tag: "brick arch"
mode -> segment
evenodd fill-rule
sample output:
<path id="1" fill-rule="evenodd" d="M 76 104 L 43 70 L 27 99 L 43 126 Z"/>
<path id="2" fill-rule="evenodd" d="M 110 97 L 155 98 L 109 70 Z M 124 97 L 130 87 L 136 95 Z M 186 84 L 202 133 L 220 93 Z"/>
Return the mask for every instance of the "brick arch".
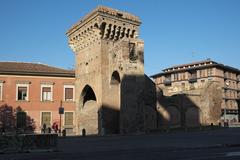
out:
<path id="1" fill-rule="evenodd" d="M 95 101 L 97 102 L 96 94 L 95 93 L 91 86 L 87 84 L 83 89 L 81 93 L 80 102 L 79 104 L 83 107 L 81 108 L 83 108 L 86 102 L 91 101 Z"/>
<path id="2" fill-rule="evenodd" d="M 114 84 L 120 84 L 121 82 L 121 80 L 120 75 L 118 71 L 114 71 L 111 75 L 111 82 L 109 83 Z"/>

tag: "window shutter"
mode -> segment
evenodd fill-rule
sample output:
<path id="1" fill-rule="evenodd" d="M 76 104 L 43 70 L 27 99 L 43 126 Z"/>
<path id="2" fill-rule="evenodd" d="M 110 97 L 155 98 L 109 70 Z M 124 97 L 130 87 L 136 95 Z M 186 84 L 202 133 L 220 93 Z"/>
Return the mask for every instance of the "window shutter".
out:
<path id="1" fill-rule="evenodd" d="M 51 113 L 49 112 L 42 112 L 42 126 L 44 123 L 48 126 L 52 125 L 50 124 L 51 118 Z"/>
<path id="2" fill-rule="evenodd" d="M 44 92 L 51 92 L 51 87 L 43 87 L 42 90 Z"/>
<path id="3" fill-rule="evenodd" d="M 65 88 L 65 100 L 69 99 L 73 99 L 73 88 Z"/>
<path id="4" fill-rule="evenodd" d="M 73 125 L 73 113 L 71 112 L 65 112 L 65 125 Z"/>
<path id="5" fill-rule="evenodd" d="M 26 92 L 27 91 L 27 87 L 18 87 L 18 91 L 25 91 Z"/>

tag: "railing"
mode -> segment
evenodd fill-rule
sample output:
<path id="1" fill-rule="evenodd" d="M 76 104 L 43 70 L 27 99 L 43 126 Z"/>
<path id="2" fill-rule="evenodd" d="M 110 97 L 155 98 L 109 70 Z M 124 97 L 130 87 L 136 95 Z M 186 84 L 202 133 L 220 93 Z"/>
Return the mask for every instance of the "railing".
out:
<path id="1" fill-rule="evenodd" d="M 40 150 L 55 151 L 57 150 L 58 140 L 58 135 L 56 134 L 22 134 L 20 135 L 10 135 L 0 136 L 0 153 L 15 152 L 23 152 L 35 150 Z"/>
<path id="2" fill-rule="evenodd" d="M 197 82 L 197 76 L 196 75 L 192 75 L 189 79 L 189 82 L 192 83 Z"/>

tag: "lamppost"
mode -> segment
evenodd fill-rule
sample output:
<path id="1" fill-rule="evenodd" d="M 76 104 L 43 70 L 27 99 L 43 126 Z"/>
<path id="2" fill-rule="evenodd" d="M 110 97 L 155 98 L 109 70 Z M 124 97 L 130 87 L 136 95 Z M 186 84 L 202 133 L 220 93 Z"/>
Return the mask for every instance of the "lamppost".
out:
<path id="1" fill-rule="evenodd" d="M 62 105 L 62 101 L 60 101 L 59 113 L 60 117 L 60 130 L 59 131 L 61 136 L 61 123 L 62 119 L 61 121 L 61 115 L 64 114 L 64 107 Z"/>

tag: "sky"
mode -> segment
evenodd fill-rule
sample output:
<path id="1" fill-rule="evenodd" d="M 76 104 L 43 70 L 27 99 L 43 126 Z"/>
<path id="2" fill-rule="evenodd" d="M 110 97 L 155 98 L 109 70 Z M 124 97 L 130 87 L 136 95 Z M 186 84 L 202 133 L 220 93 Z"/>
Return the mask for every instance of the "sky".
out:
<path id="1" fill-rule="evenodd" d="M 240 69 L 240 0 L 0 0 L 0 61 L 37 62 L 67 69 L 74 68 L 75 60 L 74 54 L 68 46 L 67 38 L 65 34 L 67 30 L 84 16 L 99 5 L 102 5 L 129 12 L 140 17 L 142 22 L 139 37 L 144 40 L 145 72 L 149 76 L 160 72 L 165 68 L 178 64 L 188 63 L 203 60 L 210 58 L 215 61 Z"/>

